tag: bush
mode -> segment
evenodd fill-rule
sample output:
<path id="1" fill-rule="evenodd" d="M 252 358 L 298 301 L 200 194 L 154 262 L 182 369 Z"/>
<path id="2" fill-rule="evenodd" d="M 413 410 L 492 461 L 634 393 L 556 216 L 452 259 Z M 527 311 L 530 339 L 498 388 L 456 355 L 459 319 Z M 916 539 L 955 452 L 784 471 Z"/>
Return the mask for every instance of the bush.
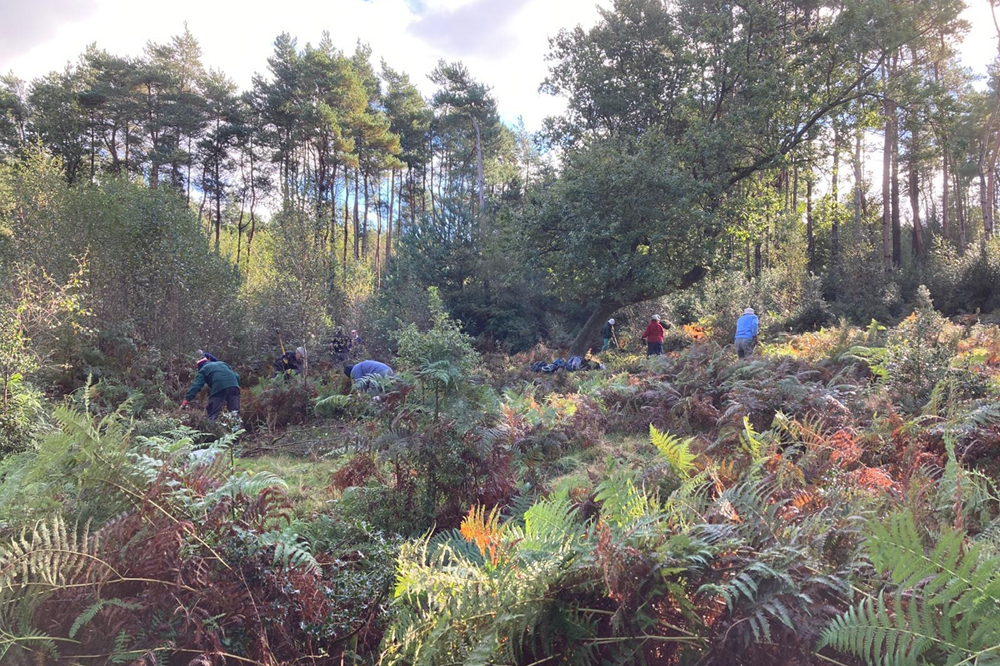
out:
<path id="1" fill-rule="evenodd" d="M 397 333 L 398 358 L 403 367 L 413 372 L 421 386 L 422 393 L 426 395 L 428 387 L 433 398 L 435 417 L 439 414 L 442 400 L 456 394 L 467 381 L 468 377 L 480 358 L 473 346 L 471 338 L 463 333 L 459 324 L 448 316 L 436 288 L 430 287 L 428 291 L 428 305 L 433 322 L 429 330 L 422 332 L 412 323 Z"/>

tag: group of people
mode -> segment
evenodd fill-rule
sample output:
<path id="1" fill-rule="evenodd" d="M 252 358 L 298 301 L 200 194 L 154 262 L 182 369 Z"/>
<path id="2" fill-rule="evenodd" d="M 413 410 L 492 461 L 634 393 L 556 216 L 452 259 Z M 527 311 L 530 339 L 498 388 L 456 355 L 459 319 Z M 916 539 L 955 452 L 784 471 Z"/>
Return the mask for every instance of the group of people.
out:
<path id="1" fill-rule="evenodd" d="M 210 394 L 206 409 L 207 417 L 212 420 L 218 419 L 224 406 L 228 411 L 238 413 L 240 405 L 240 376 L 228 365 L 207 352 L 201 352 L 197 364 L 198 372 L 181 405 L 184 409 L 207 385 Z M 389 365 L 374 360 L 364 360 L 352 365 L 346 363 L 352 350 L 361 347 L 362 341 L 356 330 L 352 330 L 350 338 L 345 334 L 342 327 L 337 327 L 331 345 L 335 363 L 343 365 L 343 372 L 356 383 L 370 376 L 391 376 L 395 373 Z M 758 341 L 759 329 L 759 320 L 753 308 L 747 307 L 737 321 L 735 340 L 735 347 L 739 358 L 743 359 L 753 354 Z M 670 324 L 664 325 L 659 314 L 654 314 L 640 338 L 647 344 L 647 356 L 662 355 L 666 331 Z M 307 358 L 306 347 L 298 347 L 293 351 L 284 353 L 273 362 L 277 373 L 295 374 L 303 372 Z M 610 318 L 602 328 L 602 353 L 612 346 L 620 348 L 615 328 L 615 319 Z"/>
<path id="2" fill-rule="evenodd" d="M 351 329 L 349 337 L 345 332 L 342 326 L 338 326 L 333 335 L 331 341 L 331 349 L 334 358 L 334 362 L 338 364 L 345 364 L 350 357 L 352 352 L 360 349 L 363 344 L 363 340 L 357 330 Z"/>
<path id="3" fill-rule="evenodd" d="M 238 413 L 240 408 L 240 377 L 228 364 L 209 353 L 199 350 L 199 357 L 196 363 L 198 371 L 181 405 L 183 410 L 207 386 L 210 393 L 206 408 L 206 415 L 211 420 L 217 420 L 224 407 L 228 412 Z M 334 361 L 343 366 L 343 373 L 356 383 L 370 376 L 391 376 L 395 373 L 389 365 L 374 360 L 364 360 L 354 364 L 346 364 L 351 351 L 360 347 L 363 342 L 356 330 L 352 330 L 350 339 L 345 335 L 342 327 L 337 327 L 332 344 Z M 304 372 L 308 356 L 306 348 L 301 346 L 292 351 L 285 352 L 273 362 L 276 373 L 288 376 Z"/>
<path id="4" fill-rule="evenodd" d="M 759 319 L 752 307 L 747 307 L 737 321 L 735 340 L 735 347 L 739 358 L 743 359 L 753 354 L 758 342 L 759 330 Z M 663 345 L 670 323 L 664 324 L 659 314 L 654 314 L 640 338 L 647 344 L 647 356 L 663 355 Z M 601 333 L 603 341 L 601 352 L 608 350 L 613 344 L 615 348 L 620 348 L 615 328 L 616 323 L 615 318 L 611 318 L 603 325 Z"/>

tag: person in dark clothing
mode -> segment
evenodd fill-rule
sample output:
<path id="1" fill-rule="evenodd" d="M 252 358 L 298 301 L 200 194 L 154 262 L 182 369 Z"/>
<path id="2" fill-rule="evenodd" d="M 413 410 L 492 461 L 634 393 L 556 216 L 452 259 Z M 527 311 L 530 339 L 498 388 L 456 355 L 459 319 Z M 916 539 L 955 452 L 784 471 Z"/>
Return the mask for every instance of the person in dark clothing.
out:
<path id="1" fill-rule="evenodd" d="M 610 347 L 613 341 L 615 348 L 619 348 L 615 332 L 615 319 L 611 318 L 602 326 L 601 334 L 603 341 L 601 352 L 606 351 Z"/>
<path id="2" fill-rule="evenodd" d="M 295 351 L 287 352 L 274 361 L 274 367 L 277 374 L 284 374 L 288 375 L 295 374 L 300 374 L 304 371 L 306 356 L 306 351 L 304 347 L 298 347 Z"/>
<path id="3" fill-rule="evenodd" d="M 202 357 L 197 363 L 198 372 L 180 407 L 186 408 L 190 400 L 194 399 L 206 384 L 211 392 L 206 408 L 206 414 L 210 420 L 216 420 L 225 406 L 227 410 L 238 414 L 240 406 L 240 392 L 239 377 L 226 363 L 219 361 L 211 361 L 206 357 Z"/>
<path id="4" fill-rule="evenodd" d="M 335 363 L 339 365 L 343 364 L 348 360 L 352 345 L 351 340 L 344 331 L 343 326 L 338 326 L 333 335 L 331 342 L 331 349 Z"/>
<path id="5" fill-rule="evenodd" d="M 357 330 L 351 330 L 351 348 L 355 350 L 359 349 L 364 343 L 362 337 L 359 335 Z"/>
<path id="6" fill-rule="evenodd" d="M 640 339 L 647 341 L 647 357 L 655 355 L 662 355 L 663 351 L 663 344 L 665 337 L 665 329 L 660 321 L 660 316 L 655 313 Z"/>

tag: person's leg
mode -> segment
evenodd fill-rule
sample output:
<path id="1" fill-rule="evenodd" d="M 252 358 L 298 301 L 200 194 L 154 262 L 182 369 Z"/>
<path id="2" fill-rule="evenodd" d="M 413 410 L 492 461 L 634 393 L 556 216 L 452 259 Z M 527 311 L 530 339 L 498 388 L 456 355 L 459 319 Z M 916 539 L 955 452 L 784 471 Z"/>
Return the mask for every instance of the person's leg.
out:
<path id="1" fill-rule="evenodd" d="M 654 345 L 655 344 L 651 342 L 647 342 L 647 351 L 646 358 L 650 357 L 653 353 Z"/>
<path id="2" fill-rule="evenodd" d="M 655 343 L 653 351 L 653 355 L 662 355 L 663 353 L 663 343 Z"/>
<path id="3" fill-rule="evenodd" d="M 739 359 L 744 359 L 746 355 L 746 348 L 745 343 L 747 342 L 743 339 L 737 339 L 735 342 L 736 351 Z"/>
<path id="4" fill-rule="evenodd" d="M 600 352 L 603 352 L 602 353 L 608 349 L 611 341 L 610 338 L 603 338 L 603 343 Z"/>
<path id="5" fill-rule="evenodd" d="M 206 406 L 206 413 L 209 420 L 216 420 L 220 415 L 222 408 L 225 403 L 225 392 L 210 396 Z"/>
<path id="6" fill-rule="evenodd" d="M 240 387 L 234 387 L 226 390 L 226 406 L 228 411 L 239 415 L 240 407 Z"/>

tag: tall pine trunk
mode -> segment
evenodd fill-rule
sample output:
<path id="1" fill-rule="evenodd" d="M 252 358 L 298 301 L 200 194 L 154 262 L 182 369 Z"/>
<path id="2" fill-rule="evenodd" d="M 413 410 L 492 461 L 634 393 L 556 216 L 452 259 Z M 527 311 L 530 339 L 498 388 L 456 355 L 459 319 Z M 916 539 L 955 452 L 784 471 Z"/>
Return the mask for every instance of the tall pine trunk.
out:
<path id="1" fill-rule="evenodd" d="M 855 242 L 860 241 L 862 234 L 862 204 L 864 185 L 863 158 L 862 153 L 862 140 L 863 132 L 860 127 L 856 131 L 855 140 L 854 163 L 854 178 L 855 182 L 854 191 L 854 223 L 853 234 Z"/>
<path id="2" fill-rule="evenodd" d="M 893 266 L 900 267 L 902 259 L 902 240 L 900 210 L 899 165 L 899 147 L 898 114 L 897 110 L 894 106 L 893 112 L 892 174 L 891 185 L 891 195 L 892 213 L 891 217 L 892 231 L 892 244 Z"/>
<path id="3" fill-rule="evenodd" d="M 893 132 L 893 114 L 890 107 L 892 103 L 887 95 L 883 100 L 883 112 L 885 124 L 884 133 L 882 185 L 882 245 L 883 265 L 885 270 L 891 270 L 893 263 L 892 240 L 892 214 L 891 191 Z M 885 67 L 883 69 L 883 78 L 887 80 Z"/>
<path id="4" fill-rule="evenodd" d="M 349 244 L 349 235 L 350 221 L 349 216 L 350 174 L 348 166 L 345 162 L 344 169 L 344 188 L 345 192 L 344 197 L 343 224 L 344 224 L 343 247 L 343 255 L 342 266 L 344 270 L 344 280 L 346 281 L 347 256 Z"/>
<path id="5" fill-rule="evenodd" d="M 840 139 L 839 129 L 834 124 L 833 159 L 832 181 L 831 185 L 832 207 L 831 248 L 831 260 L 836 261 L 839 255 L 840 241 L 839 204 L 839 194 L 838 189 L 839 167 Z"/>
<path id="6" fill-rule="evenodd" d="M 353 221 L 354 229 L 354 257 L 355 261 L 359 261 L 361 257 L 360 248 L 360 229 L 359 206 L 359 189 L 360 173 L 358 168 L 355 168 L 354 179 L 354 207 L 353 211 L 354 217 Z"/>
<path id="7" fill-rule="evenodd" d="M 394 167 L 390 172 L 390 198 L 388 212 L 388 217 L 386 227 L 386 237 L 384 265 L 387 269 L 391 258 L 393 231 L 393 216 L 395 203 L 396 189 L 396 170 Z"/>
<path id="8" fill-rule="evenodd" d="M 813 213 L 813 202 L 812 198 L 813 184 L 813 178 L 811 172 L 806 179 L 806 221 L 807 243 L 807 264 L 809 272 L 815 272 L 816 267 L 815 252 L 815 239 Z"/>
<path id="9" fill-rule="evenodd" d="M 362 256 L 366 259 L 368 258 L 369 216 L 370 188 L 370 181 L 368 173 L 363 172 L 364 202 L 362 229 Z"/>
<path id="10" fill-rule="evenodd" d="M 916 122 L 911 122 L 911 142 L 908 169 L 908 184 L 912 218 L 912 248 L 915 263 L 924 253 L 924 243 L 919 204 L 919 162 L 918 158 L 919 132 Z"/>

